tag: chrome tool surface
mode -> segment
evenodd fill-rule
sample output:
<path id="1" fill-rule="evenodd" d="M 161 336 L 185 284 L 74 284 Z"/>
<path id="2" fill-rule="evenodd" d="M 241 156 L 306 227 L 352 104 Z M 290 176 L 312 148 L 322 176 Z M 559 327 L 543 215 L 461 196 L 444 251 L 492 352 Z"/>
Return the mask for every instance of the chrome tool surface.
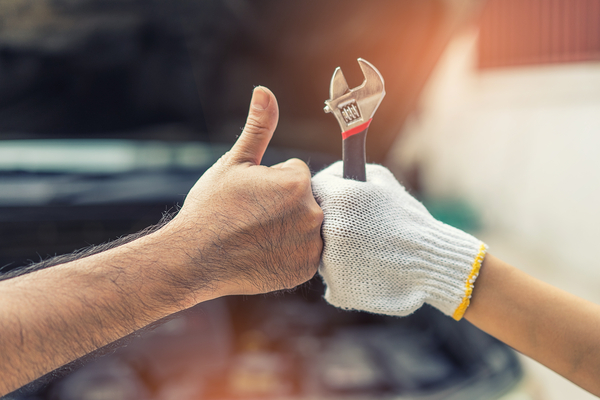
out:
<path id="1" fill-rule="evenodd" d="M 342 130 L 343 148 L 344 178 L 362 181 L 366 181 L 365 162 L 366 164 L 365 143 L 368 128 L 377 109 L 385 95 L 384 81 L 378 70 L 370 63 L 359 57 L 358 62 L 365 78 L 362 84 L 350 90 L 340 67 L 335 69 L 330 86 L 330 99 L 325 101 L 325 112 L 334 114 Z"/>

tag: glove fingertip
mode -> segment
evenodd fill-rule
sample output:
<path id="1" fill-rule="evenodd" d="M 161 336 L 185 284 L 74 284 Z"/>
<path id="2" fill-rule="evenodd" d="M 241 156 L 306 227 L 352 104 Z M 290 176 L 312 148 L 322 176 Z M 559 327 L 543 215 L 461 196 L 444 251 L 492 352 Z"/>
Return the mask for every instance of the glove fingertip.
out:
<path id="1" fill-rule="evenodd" d="M 324 168 L 315 174 L 313 178 L 319 178 L 325 176 L 331 176 L 340 177 L 341 179 L 343 172 L 343 165 L 342 161 L 337 161 L 332 164 Z"/>
<path id="2" fill-rule="evenodd" d="M 394 176 L 392 172 L 389 169 L 382 165 L 378 164 L 367 164 L 367 171 L 377 176 L 383 176 L 392 177 Z"/>
<path id="3" fill-rule="evenodd" d="M 390 170 L 385 167 L 381 165 L 375 164 L 368 164 L 367 171 L 367 182 L 374 184 L 374 185 L 388 188 L 392 187 L 389 185 L 397 186 L 401 187 L 404 191 L 403 185 L 397 180 L 395 176 Z"/>

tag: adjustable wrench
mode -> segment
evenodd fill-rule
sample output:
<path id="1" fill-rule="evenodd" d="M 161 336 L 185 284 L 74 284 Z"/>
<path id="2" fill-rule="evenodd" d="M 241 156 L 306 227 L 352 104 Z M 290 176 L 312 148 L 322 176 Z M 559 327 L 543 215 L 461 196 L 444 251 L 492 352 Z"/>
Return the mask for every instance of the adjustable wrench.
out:
<path id="1" fill-rule="evenodd" d="M 378 70 L 372 64 L 361 58 L 357 60 L 365 78 L 361 85 L 353 89 L 349 88 L 340 67 L 335 69 L 330 86 L 330 99 L 325 101 L 325 112 L 334 114 L 342 130 L 343 146 L 343 162 L 344 178 L 366 182 L 365 162 L 366 164 L 365 145 L 366 135 L 373 116 L 385 95 L 384 81 Z"/>

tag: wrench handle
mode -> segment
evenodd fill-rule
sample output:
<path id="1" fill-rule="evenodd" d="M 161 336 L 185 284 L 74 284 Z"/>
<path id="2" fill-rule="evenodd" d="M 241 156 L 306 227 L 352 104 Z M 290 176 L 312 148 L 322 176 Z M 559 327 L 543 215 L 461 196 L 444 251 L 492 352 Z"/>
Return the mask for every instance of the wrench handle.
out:
<path id="1" fill-rule="evenodd" d="M 343 177 L 346 179 L 352 179 L 358 181 L 366 182 L 366 173 L 365 166 L 366 162 L 365 145 L 368 128 L 367 126 L 365 129 L 343 140 Z"/>
<path id="2" fill-rule="evenodd" d="M 343 177 L 346 179 L 352 179 L 358 181 L 366 182 L 366 145 L 365 145 L 367 133 L 371 120 L 370 120 L 348 131 L 343 133 Z"/>

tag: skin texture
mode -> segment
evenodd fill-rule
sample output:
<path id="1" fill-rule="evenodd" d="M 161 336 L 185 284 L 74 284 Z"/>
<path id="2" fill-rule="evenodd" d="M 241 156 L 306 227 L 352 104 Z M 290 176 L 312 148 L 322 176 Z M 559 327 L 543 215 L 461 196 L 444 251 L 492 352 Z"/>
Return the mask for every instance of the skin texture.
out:
<path id="1" fill-rule="evenodd" d="M 301 160 L 292 159 L 271 168 L 259 165 L 277 124 L 278 108 L 274 95 L 267 88 L 259 87 L 254 91 L 246 126 L 233 148 L 205 173 L 190 191 L 180 212 L 169 222 L 153 232 L 112 249 L 58 265 L 0 281 L 0 396 L 5 394 L 55 369 L 164 317 L 210 299 L 233 294 L 255 294 L 292 288 L 308 280 L 316 273 L 322 248 L 320 233 L 323 214 L 312 195 L 309 169 Z"/>
<path id="2" fill-rule="evenodd" d="M 464 316 L 469 321 L 481 329 L 560 374 L 595 395 L 600 396 L 600 306 L 577 297 L 534 278 L 491 255 L 486 255 L 478 278 L 476 282 L 471 303 Z"/>

